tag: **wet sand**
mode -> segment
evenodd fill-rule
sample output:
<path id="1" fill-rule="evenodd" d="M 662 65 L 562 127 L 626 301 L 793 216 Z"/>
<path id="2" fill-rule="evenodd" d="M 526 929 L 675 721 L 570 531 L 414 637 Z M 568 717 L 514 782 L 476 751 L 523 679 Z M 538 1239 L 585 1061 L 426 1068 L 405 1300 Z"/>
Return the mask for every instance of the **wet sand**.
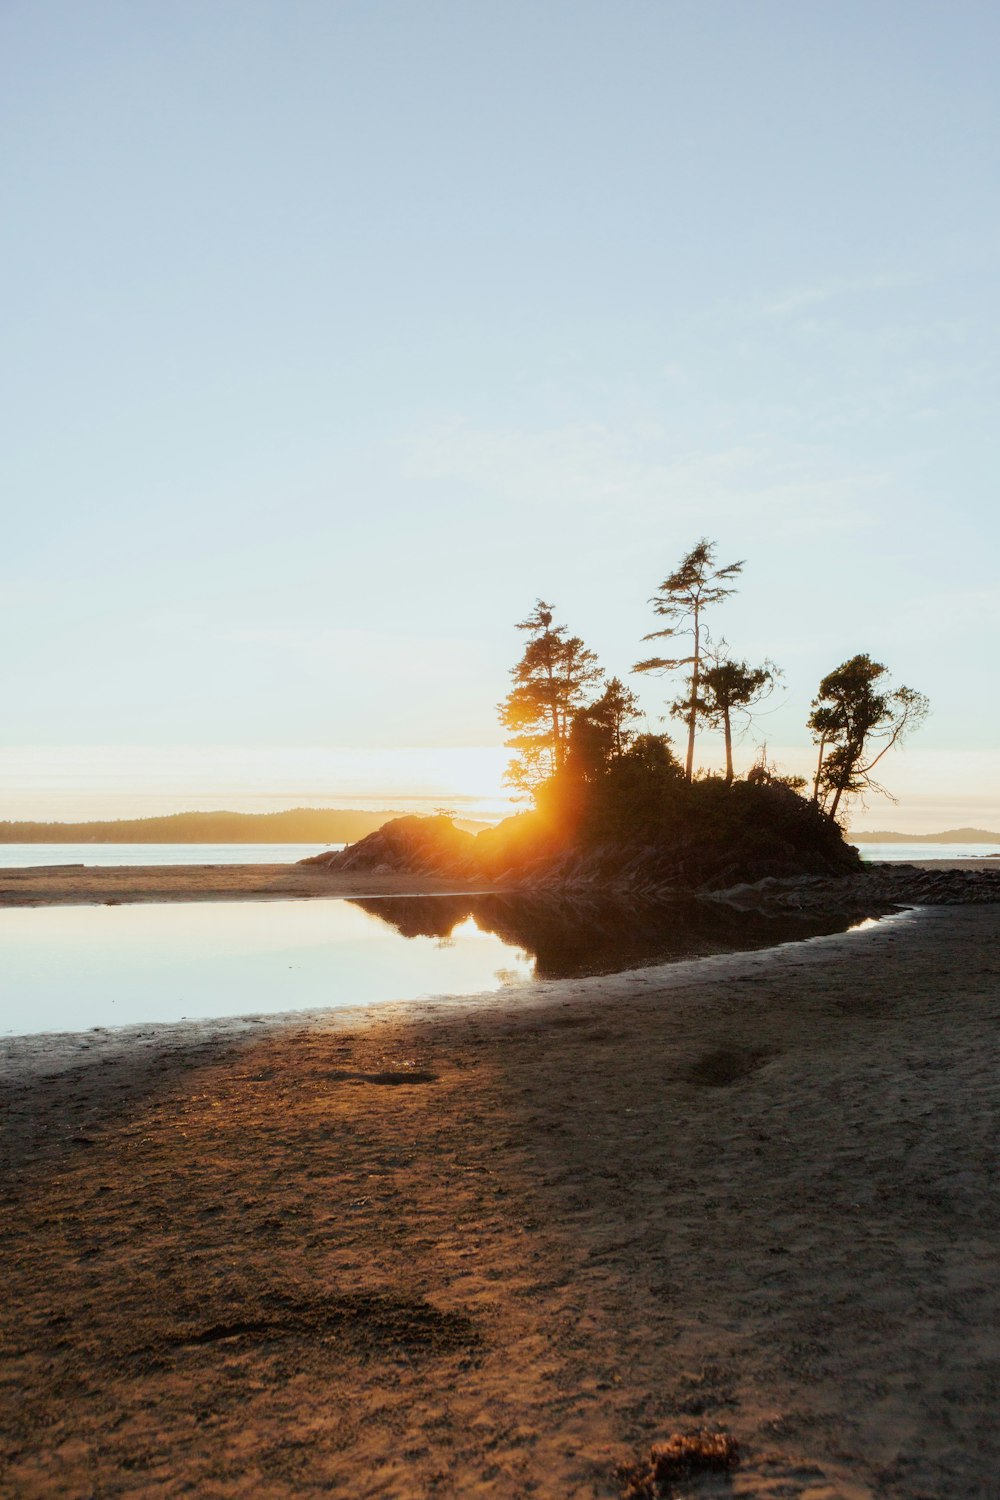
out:
<path id="1" fill-rule="evenodd" d="M 744 1461 L 731 1479 L 675 1492 L 831 1500 L 954 1500 L 995 1495 L 1000 1464 L 1000 1275 L 995 1148 L 1000 1112 L 1000 905 L 920 910 L 851 935 L 604 978 L 555 982 L 532 992 L 295 1018 L 4 1041 L 4 1337 L 0 1352 L 1 1493 L 52 1496 L 614 1497 L 616 1467 L 672 1432 L 720 1426 L 740 1441 Z"/>
<path id="2" fill-rule="evenodd" d="M 101 904 L 306 898 L 359 898 L 402 895 L 457 894 L 491 889 L 487 882 L 459 881 L 423 875 L 341 873 L 310 864 L 230 865 L 127 866 L 115 867 L 68 865 L 0 870 L 0 906 Z"/>

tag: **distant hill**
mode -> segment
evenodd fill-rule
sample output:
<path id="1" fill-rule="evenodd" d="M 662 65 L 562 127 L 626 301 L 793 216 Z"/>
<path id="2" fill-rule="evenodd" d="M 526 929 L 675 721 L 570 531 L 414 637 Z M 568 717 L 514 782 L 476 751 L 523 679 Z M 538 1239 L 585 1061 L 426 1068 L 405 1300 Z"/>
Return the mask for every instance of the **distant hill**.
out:
<path id="1" fill-rule="evenodd" d="M 991 832 L 974 828 L 959 828 L 938 833 L 926 834 L 906 834 L 893 831 L 879 830 L 868 832 L 849 832 L 846 836 L 855 843 L 945 843 L 949 844 L 970 843 L 1000 844 L 1000 833 Z"/>
<path id="2" fill-rule="evenodd" d="M 230 812 L 192 812 L 140 819 L 64 823 L 0 821 L 0 843 L 309 843 L 320 844 L 349 843 L 367 836 L 401 814 L 396 811 L 328 810 L 302 808 L 285 811 L 257 814 Z M 491 826 L 483 822 L 456 820 L 456 826 L 472 833 Z"/>

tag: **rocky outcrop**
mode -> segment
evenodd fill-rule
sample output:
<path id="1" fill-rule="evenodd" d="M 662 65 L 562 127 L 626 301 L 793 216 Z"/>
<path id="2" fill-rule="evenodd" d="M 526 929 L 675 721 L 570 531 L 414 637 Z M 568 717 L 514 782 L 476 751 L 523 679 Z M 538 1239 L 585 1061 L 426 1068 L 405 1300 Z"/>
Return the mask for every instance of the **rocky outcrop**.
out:
<path id="1" fill-rule="evenodd" d="M 1000 870 L 924 869 L 915 866 L 888 862 L 867 864 L 856 874 L 835 879 L 812 877 L 763 880 L 700 893 L 701 898 L 720 902 L 744 911 L 806 913 L 839 911 L 867 914 L 906 907 L 1000 903 Z"/>
<path id="2" fill-rule="evenodd" d="M 362 871 L 368 873 L 401 873 L 482 879 L 482 872 L 474 836 L 456 828 L 446 816 L 421 817 L 413 815 L 392 820 L 373 833 L 340 851 L 333 851 L 309 858 L 300 863 L 323 866 L 338 871 Z"/>
<path id="3" fill-rule="evenodd" d="M 489 873 L 517 884 L 598 886 L 654 896 L 669 892 L 681 894 L 705 888 L 719 888 L 771 878 L 809 876 L 834 877 L 855 873 L 861 867 L 857 851 L 845 842 L 837 825 L 804 799 L 782 786 L 752 786 L 742 783 L 730 788 L 697 786 L 691 794 L 697 802 L 653 822 L 639 822 L 626 829 L 575 837 L 561 836 L 539 815 L 527 814 L 480 834 L 476 841 Z"/>
<path id="4" fill-rule="evenodd" d="M 691 892 L 704 887 L 724 887 L 743 882 L 808 874 L 830 876 L 857 870 L 857 854 L 837 836 L 823 845 L 802 836 L 800 830 L 744 828 L 736 839 L 726 832 L 676 838 L 666 843 L 607 840 L 578 847 L 559 836 L 545 820 L 531 813 L 514 817 L 476 836 L 459 831 L 447 817 L 401 816 L 351 846 L 302 861 L 334 870 L 374 873 L 407 873 L 489 881 L 508 888 L 602 888 L 636 895 Z"/>
<path id="5" fill-rule="evenodd" d="M 597 886 L 649 896 L 726 888 L 737 883 L 753 883 L 764 879 L 834 878 L 856 873 L 858 863 L 849 853 L 846 859 L 818 851 L 804 851 L 777 839 L 741 848 L 686 840 L 668 846 L 601 844 L 581 850 L 570 850 L 537 862 L 534 868 L 520 874 L 520 879 L 537 886 Z"/>
<path id="6" fill-rule="evenodd" d="M 789 803 L 770 821 L 716 829 L 660 842 L 613 841 L 569 847 L 543 819 L 526 813 L 475 836 L 457 829 L 448 817 L 402 816 L 342 851 L 323 854 L 302 862 L 340 871 L 413 874 L 489 883 L 509 890 L 616 895 L 654 899 L 695 895 L 747 909 L 795 912 L 828 910 L 864 912 L 904 905 L 962 904 L 1000 901 L 1000 871 L 926 870 L 902 864 L 860 864 L 856 850 L 845 844 L 835 826 L 818 828 Z"/>

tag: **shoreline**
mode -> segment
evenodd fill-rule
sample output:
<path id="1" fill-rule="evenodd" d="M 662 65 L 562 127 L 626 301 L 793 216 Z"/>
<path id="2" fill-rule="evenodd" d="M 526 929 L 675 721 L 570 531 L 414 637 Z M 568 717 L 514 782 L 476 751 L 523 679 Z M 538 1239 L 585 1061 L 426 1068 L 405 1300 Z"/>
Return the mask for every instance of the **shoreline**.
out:
<path id="1" fill-rule="evenodd" d="M 489 1015 L 498 1010 L 519 1014 L 556 1005 L 627 999 L 639 985 L 655 984 L 662 995 L 701 979 L 719 983 L 742 975 L 750 958 L 763 961 L 788 949 L 806 952 L 818 945 L 853 943 L 875 928 L 868 923 L 885 926 L 919 918 L 922 908 L 910 908 L 863 919 L 845 931 L 791 939 L 768 947 L 709 954 L 608 973 L 556 979 L 534 979 L 522 985 L 475 992 L 434 995 L 406 1000 L 390 999 L 351 1006 L 315 1007 L 291 1011 L 241 1013 L 223 1017 L 193 1017 L 175 1021 L 138 1022 L 63 1031 L 0 1033 L 0 1085 L 15 1078 L 22 1067 L 26 1076 L 40 1075 L 53 1063 L 53 1071 L 122 1056 L 134 1046 L 144 1050 L 183 1051 L 191 1046 L 227 1045 L 316 1024 L 352 1031 L 364 1030 L 369 1018 L 394 1020 L 402 1025 L 431 1024 L 442 1017 Z"/>
<path id="2" fill-rule="evenodd" d="M 391 896 L 498 894 L 503 887 L 487 880 L 398 873 L 340 872 L 309 863 L 290 865 L 49 866 L 0 869 L 0 909 L 5 907 L 290 899 L 362 899 Z M 871 863 L 864 868 L 869 872 L 918 871 L 943 874 L 949 872 L 1000 874 L 1000 861 L 972 858 L 959 860 L 922 860 L 909 863 Z M 614 889 L 608 893 L 620 898 L 628 893 Z M 548 894 L 558 896 L 558 889 L 549 887 Z M 600 894 L 595 887 L 586 887 L 591 894 Z M 857 880 L 857 874 L 842 879 Z"/>
<path id="3" fill-rule="evenodd" d="M 421 875 L 337 872 L 315 865 L 259 865 L 58 866 L 0 869 L 0 907 L 188 902 L 230 900 L 315 899 L 361 899 L 392 896 L 488 894 L 498 889 L 490 882 Z"/>
<path id="4" fill-rule="evenodd" d="M 992 1171 L 999 1086 L 989 1041 L 1000 1015 L 999 907 L 922 908 L 859 932 L 592 979 L 548 981 L 526 1002 L 507 993 L 284 1017 L 236 1032 L 188 1022 L 172 1040 L 148 1026 L 92 1038 L 86 1055 L 9 1062 L 5 1148 L 10 1198 L 2 1418 L 7 1485 L 18 1496 L 152 1494 L 184 1487 L 215 1497 L 494 1495 L 617 1496 L 615 1469 L 672 1432 L 717 1426 L 734 1434 L 744 1454 L 728 1493 L 758 1500 L 900 1500 L 985 1494 L 1000 1461 L 994 1399 L 1000 1360 L 999 1226 Z"/>

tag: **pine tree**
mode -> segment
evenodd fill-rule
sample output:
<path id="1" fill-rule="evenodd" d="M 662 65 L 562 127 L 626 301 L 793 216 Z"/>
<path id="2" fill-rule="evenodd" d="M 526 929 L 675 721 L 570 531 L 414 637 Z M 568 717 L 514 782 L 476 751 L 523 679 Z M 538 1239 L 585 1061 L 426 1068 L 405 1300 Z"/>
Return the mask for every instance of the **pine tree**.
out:
<path id="1" fill-rule="evenodd" d="M 516 627 L 531 634 L 519 661 L 512 670 L 513 686 L 498 710 L 502 725 L 513 733 L 504 743 L 516 752 L 505 775 L 508 783 L 523 791 L 533 791 L 537 785 L 561 769 L 568 750 L 570 726 L 574 714 L 583 706 L 588 691 L 604 676 L 595 653 L 586 648 L 581 638 L 569 635 L 566 626 L 552 624 L 554 606 L 538 599 L 533 613 Z"/>
<path id="2" fill-rule="evenodd" d="M 619 678 L 612 677 L 600 697 L 574 715 L 570 730 L 570 764 L 588 779 L 600 776 L 616 761 L 622 757 L 635 738 L 635 730 L 629 727 L 631 722 L 641 716 L 637 696 L 623 685 Z"/>
<path id="3" fill-rule="evenodd" d="M 687 723 L 688 734 L 685 776 L 690 782 L 693 775 L 694 749 L 700 706 L 700 680 L 706 641 L 703 612 L 736 591 L 729 584 L 743 569 L 742 561 L 715 569 L 715 545 L 702 538 L 671 575 L 667 577 L 651 600 L 655 613 L 669 621 L 665 627 L 643 637 L 645 641 L 689 635 L 692 641 L 691 655 L 677 658 L 651 657 L 636 663 L 633 670 L 637 672 L 667 672 L 689 667 L 687 690 L 681 709 Z"/>

